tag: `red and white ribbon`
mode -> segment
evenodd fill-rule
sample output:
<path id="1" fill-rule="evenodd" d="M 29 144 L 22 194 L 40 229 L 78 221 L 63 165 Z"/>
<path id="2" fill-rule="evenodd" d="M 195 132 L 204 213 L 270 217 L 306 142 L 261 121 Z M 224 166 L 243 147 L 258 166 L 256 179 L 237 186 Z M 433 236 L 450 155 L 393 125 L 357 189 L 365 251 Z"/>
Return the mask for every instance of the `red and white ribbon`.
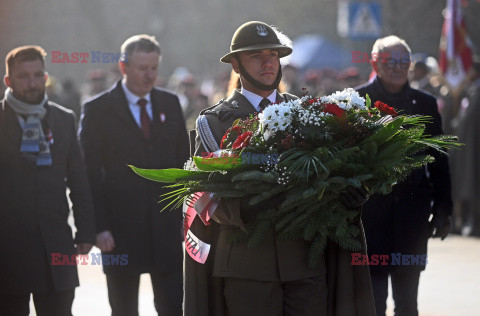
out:
<path id="1" fill-rule="evenodd" d="M 184 202 L 183 208 L 184 230 L 185 248 L 187 252 L 191 257 L 191 258 L 200 263 L 204 264 L 208 256 L 211 245 L 200 240 L 190 229 L 195 217 L 198 215 L 199 217 L 206 226 L 210 225 L 209 221 L 219 204 L 219 199 L 213 198 L 213 194 L 208 192 L 196 193 L 192 198 L 196 199 L 195 204 Z"/>

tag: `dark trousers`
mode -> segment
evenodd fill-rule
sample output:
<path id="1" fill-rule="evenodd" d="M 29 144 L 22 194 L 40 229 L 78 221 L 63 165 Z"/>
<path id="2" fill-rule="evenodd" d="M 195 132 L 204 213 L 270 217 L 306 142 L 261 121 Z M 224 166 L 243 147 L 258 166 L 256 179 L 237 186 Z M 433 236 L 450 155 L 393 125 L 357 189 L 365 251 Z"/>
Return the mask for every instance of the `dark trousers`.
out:
<path id="1" fill-rule="evenodd" d="M 282 282 L 266 282 L 233 278 L 225 278 L 225 288 L 224 293 L 227 305 L 229 316 L 292 316 L 327 315 L 327 288 L 325 276 L 318 277 L 294 281 Z"/>
<path id="2" fill-rule="evenodd" d="M 386 303 L 388 296 L 388 278 L 391 277 L 393 299 L 395 304 L 394 311 L 394 316 L 418 316 L 417 301 L 418 290 L 420 274 L 420 270 L 404 270 L 387 272 L 385 271 L 371 271 L 371 277 L 377 316 L 385 316 L 386 310 Z"/>
<path id="3" fill-rule="evenodd" d="M 106 274 L 109 300 L 112 311 L 112 316 L 134 316 L 138 315 L 138 297 L 140 274 L 125 272 L 110 272 Z M 177 272 L 161 273 L 150 273 L 154 297 L 155 308 L 159 316 L 182 316 L 183 285 L 182 271 Z"/>
<path id="4" fill-rule="evenodd" d="M 57 292 L 50 292 L 42 294 L 37 293 L 33 293 L 33 300 L 37 316 L 72 316 L 71 310 L 74 297 L 74 290 L 75 289 Z M 30 304 L 30 294 L 18 295 L 4 295 L 2 294 L 0 298 L 0 316 L 28 316 L 30 313 L 29 302 Z"/>

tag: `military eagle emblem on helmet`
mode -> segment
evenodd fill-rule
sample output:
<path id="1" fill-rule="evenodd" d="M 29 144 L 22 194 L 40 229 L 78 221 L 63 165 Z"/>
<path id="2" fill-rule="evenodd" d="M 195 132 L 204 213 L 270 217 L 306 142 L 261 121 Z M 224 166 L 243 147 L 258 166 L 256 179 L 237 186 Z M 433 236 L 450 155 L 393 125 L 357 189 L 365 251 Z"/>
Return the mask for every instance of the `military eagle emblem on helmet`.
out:
<path id="1" fill-rule="evenodd" d="M 266 27 L 262 25 L 257 25 L 256 28 L 257 29 L 257 33 L 258 35 L 263 37 L 268 35 L 268 33 Z"/>

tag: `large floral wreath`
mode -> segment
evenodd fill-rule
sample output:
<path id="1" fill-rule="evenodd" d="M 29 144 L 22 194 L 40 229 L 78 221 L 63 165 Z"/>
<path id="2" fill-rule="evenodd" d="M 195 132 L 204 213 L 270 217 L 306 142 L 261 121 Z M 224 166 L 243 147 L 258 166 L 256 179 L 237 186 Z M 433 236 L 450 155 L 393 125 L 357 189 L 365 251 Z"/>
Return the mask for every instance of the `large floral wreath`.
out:
<path id="1" fill-rule="evenodd" d="M 218 199 L 248 198 L 250 206 L 275 198 L 284 198 L 276 207 L 263 210 L 257 214 L 256 220 L 231 238 L 249 238 L 249 245 L 254 246 L 260 241 L 266 231 L 273 226 L 280 237 L 288 239 L 303 239 L 311 242 L 308 262 L 313 265 L 326 246 L 327 240 L 331 240 L 350 251 L 358 251 L 361 246 L 358 237 L 360 230 L 353 222 L 359 214 L 357 210 L 349 210 L 340 202 L 339 195 L 348 188 L 365 188 L 370 194 L 391 192 L 392 186 L 407 177 L 412 170 L 433 162 L 434 158 L 426 153 L 426 148 L 433 148 L 441 152 L 459 145 L 454 137 L 444 135 L 433 137 L 424 134 L 425 124 L 429 124 L 430 117 L 399 115 L 392 107 L 378 101 L 372 106 L 368 95 L 365 100 L 350 88 L 318 99 L 306 96 L 299 99 L 268 106 L 260 113 L 251 114 L 248 118 L 236 120 L 223 137 L 219 152 L 205 153 L 200 157 L 194 157 L 186 163 L 184 169 L 149 170 L 132 167 L 135 172 L 148 179 L 175 184 L 168 186 L 174 190 L 164 197 L 171 200 L 169 206 L 176 207 L 183 203 L 194 205 L 200 192 L 208 192 Z"/>

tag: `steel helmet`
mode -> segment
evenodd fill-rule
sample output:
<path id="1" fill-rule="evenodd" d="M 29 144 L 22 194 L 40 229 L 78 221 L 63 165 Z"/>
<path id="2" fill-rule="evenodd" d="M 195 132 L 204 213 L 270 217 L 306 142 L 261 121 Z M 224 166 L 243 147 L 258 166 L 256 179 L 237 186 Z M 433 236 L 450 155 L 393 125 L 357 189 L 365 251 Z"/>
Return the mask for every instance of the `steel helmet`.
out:
<path id="1" fill-rule="evenodd" d="M 277 50 L 279 54 L 279 58 L 287 56 L 292 52 L 293 49 L 281 43 L 274 29 L 270 26 L 263 22 L 257 21 L 250 21 L 240 26 L 233 35 L 230 48 L 230 52 L 221 58 L 220 61 L 226 63 L 230 63 L 232 58 L 235 53 L 245 51 L 267 49 L 273 49 Z"/>

